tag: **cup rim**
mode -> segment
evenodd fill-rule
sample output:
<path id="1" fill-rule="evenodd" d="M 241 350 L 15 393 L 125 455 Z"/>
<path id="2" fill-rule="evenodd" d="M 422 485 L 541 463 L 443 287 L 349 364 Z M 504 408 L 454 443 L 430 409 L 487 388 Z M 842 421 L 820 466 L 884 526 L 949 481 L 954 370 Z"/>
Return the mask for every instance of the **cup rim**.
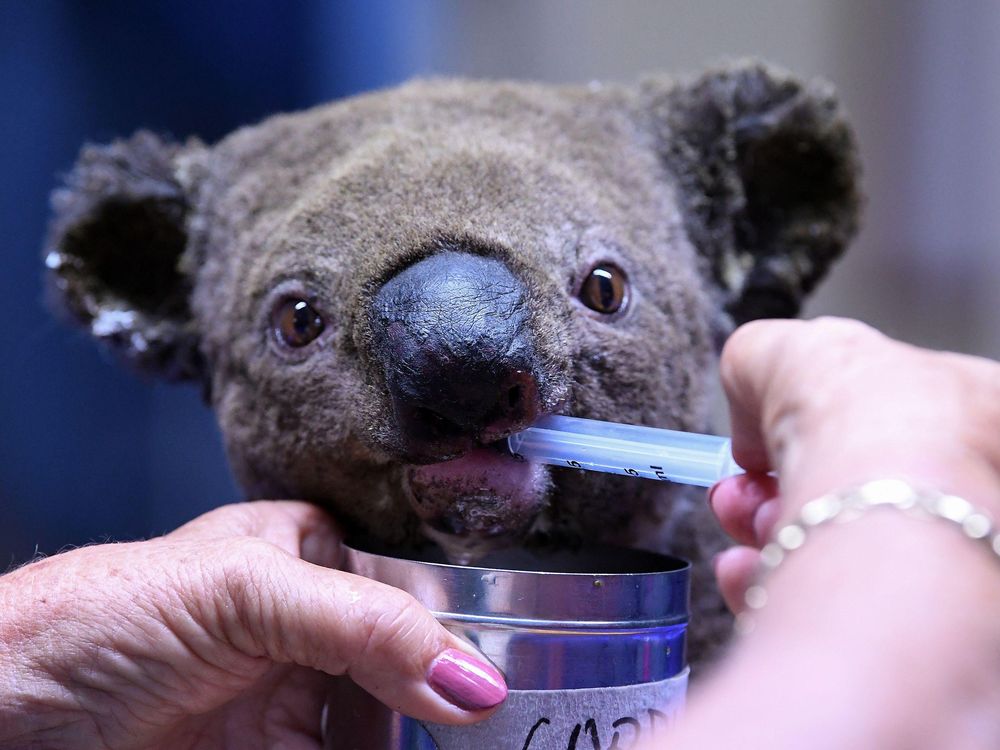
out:
<path id="1" fill-rule="evenodd" d="M 367 545 L 361 549 L 355 539 L 354 546 L 344 544 L 346 570 L 406 591 L 441 619 L 516 627 L 547 627 L 601 629 L 639 629 L 687 623 L 690 568 L 689 562 L 656 553 L 609 547 L 592 547 L 583 555 L 563 555 L 561 560 L 617 554 L 620 571 L 624 557 L 640 569 L 626 572 L 566 572 L 558 570 L 521 570 L 501 567 L 463 566 L 414 558 L 414 551 L 385 550 L 381 545 Z"/>
<path id="2" fill-rule="evenodd" d="M 589 545 L 578 550 L 538 551 L 516 548 L 489 553 L 479 563 L 464 565 L 448 562 L 440 549 L 433 545 L 412 548 L 398 549 L 376 541 L 352 538 L 341 543 L 344 549 L 352 552 L 438 568 L 481 573 L 501 572 L 519 575 L 538 576 L 627 577 L 669 574 L 691 570 L 690 562 L 673 556 L 645 550 L 611 545 Z M 569 570 L 570 565 L 592 559 L 601 561 L 602 566 L 586 570 Z"/>

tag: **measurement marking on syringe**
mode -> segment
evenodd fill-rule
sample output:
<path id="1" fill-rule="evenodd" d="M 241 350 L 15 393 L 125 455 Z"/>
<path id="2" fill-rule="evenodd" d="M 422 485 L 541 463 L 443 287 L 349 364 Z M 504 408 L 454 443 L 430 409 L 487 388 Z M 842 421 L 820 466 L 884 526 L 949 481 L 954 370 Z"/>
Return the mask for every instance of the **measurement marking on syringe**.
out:
<path id="1" fill-rule="evenodd" d="M 636 477 L 645 477 L 662 481 L 672 481 L 661 466 L 655 466 L 651 465 L 649 469 L 656 476 L 649 476 L 650 472 L 632 467 L 619 467 L 605 466 L 599 470 L 616 470 L 625 475 Z M 577 460 L 569 459 L 562 459 L 568 467 L 576 469 L 583 469 L 587 468 L 591 469 L 598 468 L 598 464 L 588 462 L 587 467 Z"/>

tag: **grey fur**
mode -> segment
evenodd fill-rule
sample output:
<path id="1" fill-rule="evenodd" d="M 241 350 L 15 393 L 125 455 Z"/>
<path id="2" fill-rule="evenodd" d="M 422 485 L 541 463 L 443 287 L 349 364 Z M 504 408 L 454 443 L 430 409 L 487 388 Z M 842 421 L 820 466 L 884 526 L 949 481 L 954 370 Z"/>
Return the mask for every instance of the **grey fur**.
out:
<path id="1" fill-rule="evenodd" d="M 347 525 L 403 545 L 420 533 L 402 490 L 405 470 L 367 312 L 382 282 L 426 254 L 455 247 L 501 259 L 526 286 L 545 410 L 695 431 L 707 428 L 705 381 L 732 320 L 794 311 L 853 234 L 858 207 L 856 158 L 851 134 L 826 86 L 800 83 L 781 72 L 750 62 L 706 74 L 696 80 L 651 79 L 636 87 L 421 81 L 243 127 L 211 148 L 194 141 L 178 147 L 143 133 L 103 148 L 87 147 L 57 197 L 47 256 L 54 282 L 72 313 L 131 360 L 178 377 L 203 378 L 219 420 L 233 469 L 250 497 L 298 497 L 326 505 Z M 657 548 L 695 560 L 696 567 L 692 656 L 699 661 L 725 639 L 730 624 L 711 579 L 709 560 L 725 543 L 699 492 L 614 476 L 552 471 L 546 508 L 533 525 L 527 543 L 572 545 L 597 540 Z M 300 353 L 277 347 L 268 320 L 274 301 L 286 292 L 308 297 L 328 322 L 323 335 Z M 604 320 L 574 299 L 583 275 L 598 261 L 612 261 L 628 274 L 632 296 L 627 311 Z M 159 288 L 118 272 L 133 254 L 146 257 L 151 251 L 175 263 Z"/>

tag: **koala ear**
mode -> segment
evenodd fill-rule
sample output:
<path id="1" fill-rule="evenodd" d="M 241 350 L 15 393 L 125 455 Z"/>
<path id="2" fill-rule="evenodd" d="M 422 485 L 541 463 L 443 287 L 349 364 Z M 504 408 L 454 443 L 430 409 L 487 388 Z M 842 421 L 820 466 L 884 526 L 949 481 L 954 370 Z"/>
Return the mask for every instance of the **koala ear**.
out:
<path id="1" fill-rule="evenodd" d="M 736 324 L 761 317 L 790 317 L 797 314 L 803 301 L 856 232 L 860 205 L 859 168 L 853 135 L 828 83 L 803 83 L 782 72 L 754 62 L 707 73 L 696 80 L 666 86 L 646 85 L 661 155 L 677 182 L 686 228 L 722 296 L 722 304 Z"/>
<path id="2" fill-rule="evenodd" d="M 177 177 L 180 156 L 201 147 L 194 141 L 183 146 L 165 141 L 148 132 L 140 132 L 129 138 L 103 146 L 85 145 L 63 185 L 52 196 L 53 215 L 45 250 L 45 262 L 49 270 L 50 294 L 76 320 L 142 370 L 154 372 L 170 379 L 199 378 L 202 368 L 197 336 L 189 309 L 190 280 L 180 264 L 187 244 L 188 197 Z"/>

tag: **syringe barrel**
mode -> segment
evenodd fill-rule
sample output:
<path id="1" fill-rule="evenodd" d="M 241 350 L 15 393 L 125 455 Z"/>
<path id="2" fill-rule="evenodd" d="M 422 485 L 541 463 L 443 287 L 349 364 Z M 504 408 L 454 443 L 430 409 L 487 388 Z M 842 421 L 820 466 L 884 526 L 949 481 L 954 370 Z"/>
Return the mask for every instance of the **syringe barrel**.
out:
<path id="1" fill-rule="evenodd" d="M 722 478 L 742 471 L 732 459 L 730 439 L 724 437 L 560 416 L 548 416 L 531 427 L 510 437 L 508 441 L 511 452 L 530 461 L 708 487 Z"/>

